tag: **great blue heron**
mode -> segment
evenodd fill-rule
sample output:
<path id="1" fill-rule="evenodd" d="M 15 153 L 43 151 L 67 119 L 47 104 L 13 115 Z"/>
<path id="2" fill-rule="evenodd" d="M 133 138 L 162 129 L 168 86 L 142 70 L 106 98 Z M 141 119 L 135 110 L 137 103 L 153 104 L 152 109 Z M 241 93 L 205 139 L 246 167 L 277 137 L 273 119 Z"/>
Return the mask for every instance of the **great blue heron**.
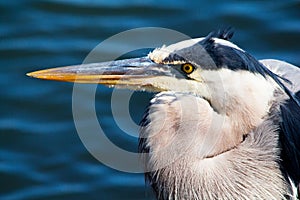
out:
<path id="1" fill-rule="evenodd" d="M 141 123 L 139 152 L 148 153 L 143 158 L 146 169 L 145 177 L 153 188 L 158 199 L 296 199 L 300 178 L 300 77 L 300 70 L 296 67 L 280 60 L 257 60 L 239 47 L 229 41 L 233 34 L 230 30 L 214 32 L 203 38 L 191 39 L 156 49 L 145 57 L 99 63 L 49 69 L 27 74 L 35 78 L 87 83 L 97 83 L 136 90 L 142 90 L 159 92 L 151 101 Z"/>

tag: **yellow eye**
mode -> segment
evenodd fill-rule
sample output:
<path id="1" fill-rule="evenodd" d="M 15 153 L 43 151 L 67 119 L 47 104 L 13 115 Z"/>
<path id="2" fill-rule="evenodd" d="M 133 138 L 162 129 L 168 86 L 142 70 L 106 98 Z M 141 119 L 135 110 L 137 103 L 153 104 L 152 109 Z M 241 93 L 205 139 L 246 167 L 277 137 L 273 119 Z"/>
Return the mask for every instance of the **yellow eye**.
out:
<path id="1" fill-rule="evenodd" d="M 194 66 L 192 64 L 188 63 L 185 63 L 187 64 L 183 64 L 181 67 L 181 70 L 187 74 L 189 74 L 193 72 L 194 70 Z"/>

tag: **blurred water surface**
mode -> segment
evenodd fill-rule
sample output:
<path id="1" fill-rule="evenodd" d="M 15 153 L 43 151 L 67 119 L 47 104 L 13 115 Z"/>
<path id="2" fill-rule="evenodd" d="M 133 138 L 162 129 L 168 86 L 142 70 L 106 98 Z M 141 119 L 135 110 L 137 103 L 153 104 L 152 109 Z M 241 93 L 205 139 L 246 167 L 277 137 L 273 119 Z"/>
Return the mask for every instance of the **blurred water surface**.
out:
<path id="1" fill-rule="evenodd" d="M 173 29 L 193 37 L 203 36 L 220 27 L 230 25 L 236 28 L 236 32 L 233 41 L 258 58 L 275 58 L 284 60 L 300 66 L 300 1 L 223 1 L 144 1 L 138 0 L 130 1 L 112 0 L 108 1 L 60 0 L 35 1 L 31 0 L 12 0 L 8 1 L 0 1 L 0 86 L 1 90 L 0 119 L 0 200 L 35 199 L 153 199 L 152 194 L 144 183 L 143 175 L 126 173 L 111 169 L 100 163 L 87 151 L 77 135 L 72 116 L 72 92 L 73 84 L 36 80 L 25 76 L 26 72 L 57 66 L 82 63 L 89 52 L 102 41 L 111 36 L 125 30 L 142 27 L 161 27 Z M 126 150 L 137 151 L 137 139 L 121 132 L 112 118 L 110 100 L 112 90 L 99 85 L 96 96 L 96 108 L 99 121 L 114 142 Z M 152 94 L 138 92 L 133 95 L 130 105 L 131 116 L 138 123 Z M 115 44 L 104 53 L 110 54 L 128 44 Z M 141 51 L 129 54 L 136 57 Z"/>

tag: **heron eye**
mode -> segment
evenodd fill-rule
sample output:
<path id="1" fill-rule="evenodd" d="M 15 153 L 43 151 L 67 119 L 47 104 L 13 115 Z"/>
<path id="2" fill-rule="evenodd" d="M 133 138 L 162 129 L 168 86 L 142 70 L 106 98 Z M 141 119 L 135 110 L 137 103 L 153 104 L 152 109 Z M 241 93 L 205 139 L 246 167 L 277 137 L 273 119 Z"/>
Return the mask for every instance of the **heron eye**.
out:
<path id="1" fill-rule="evenodd" d="M 187 64 L 183 64 L 181 67 L 181 70 L 187 74 L 189 74 L 193 72 L 194 70 L 194 66 L 192 64 L 188 63 L 185 63 Z"/>

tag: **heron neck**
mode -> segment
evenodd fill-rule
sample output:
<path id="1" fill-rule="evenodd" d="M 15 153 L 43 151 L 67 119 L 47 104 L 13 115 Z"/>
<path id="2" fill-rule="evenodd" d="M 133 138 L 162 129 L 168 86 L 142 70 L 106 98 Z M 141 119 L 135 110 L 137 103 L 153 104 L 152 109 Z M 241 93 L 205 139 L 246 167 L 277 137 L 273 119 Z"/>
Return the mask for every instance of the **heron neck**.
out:
<path id="1" fill-rule="evenodd" d="M 289 191 L 280 171 L 279 163 L 278 135 L 277 128 L 270 119 L 256 128 L 245 140 L 240 146 L 227 152 L 214 157 L 200 160 L 190 155 L 184 156 L 168 166 L 162 169 L 146 174 L 159 199 L 252 199 L 285 199 L 284 195 L 288 195 Z"/>

